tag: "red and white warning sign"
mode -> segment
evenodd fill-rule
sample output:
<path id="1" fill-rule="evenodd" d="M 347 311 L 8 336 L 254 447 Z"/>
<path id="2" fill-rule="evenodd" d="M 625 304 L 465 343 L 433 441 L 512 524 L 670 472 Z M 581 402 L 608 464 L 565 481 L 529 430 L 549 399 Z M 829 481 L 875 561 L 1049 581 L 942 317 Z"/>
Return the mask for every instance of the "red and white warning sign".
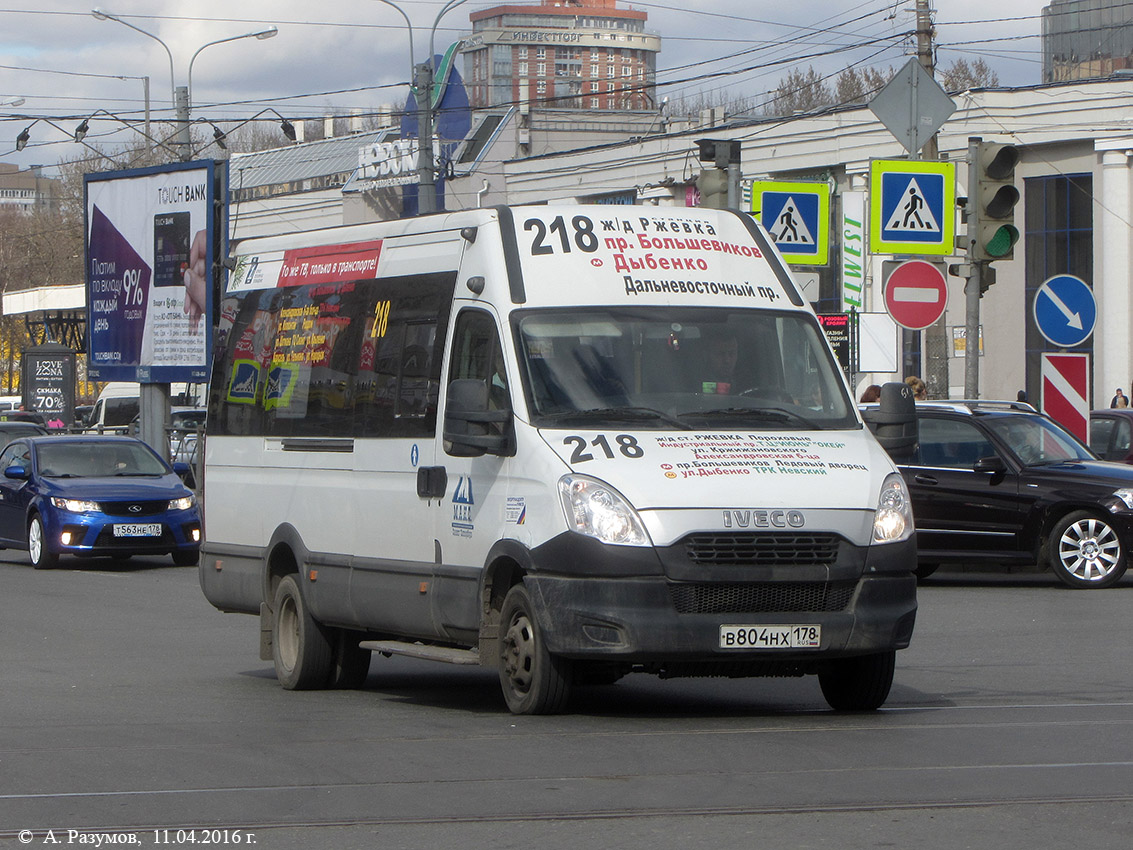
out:
<path id="1" fill-rule="evenodd" d="M 940 266 L 923 260 L 914 260 L 901 263 L 890 274 L 884 285 L 884 298 L 887 311 L 898 324 L 909 330 L 923 330 L 938 321 L 944 313 L 947 303 L 946 277 Z"/>
<path id="2" fill-rule="evenodd" d="M 1083 353 L 1043 353 L 1042 357 L 1041 374 L 1041 410 L 1087 444 L 1090 407 L 1088 401 L 1090 394 L 1090 355 Z"/>

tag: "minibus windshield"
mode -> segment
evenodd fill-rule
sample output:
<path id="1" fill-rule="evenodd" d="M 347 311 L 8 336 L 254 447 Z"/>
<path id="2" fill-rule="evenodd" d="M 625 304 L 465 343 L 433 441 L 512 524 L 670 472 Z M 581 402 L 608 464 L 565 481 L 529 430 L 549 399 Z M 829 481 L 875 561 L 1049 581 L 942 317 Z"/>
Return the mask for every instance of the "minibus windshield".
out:
<path id="1" fill-rule="evenodd" d="M 716 308 L 684 308 L 668 306 L 636 308 L 617 307 L 520 311 L 514 317 L 517 345 L 528 406 L 534 425 L 548 427 L 633 425 L 639 428 L 729 429 L 740 427 L 781 430 L 847 429 L 860 427 L 829 349 L 815 320 L 808 313 Z"/>

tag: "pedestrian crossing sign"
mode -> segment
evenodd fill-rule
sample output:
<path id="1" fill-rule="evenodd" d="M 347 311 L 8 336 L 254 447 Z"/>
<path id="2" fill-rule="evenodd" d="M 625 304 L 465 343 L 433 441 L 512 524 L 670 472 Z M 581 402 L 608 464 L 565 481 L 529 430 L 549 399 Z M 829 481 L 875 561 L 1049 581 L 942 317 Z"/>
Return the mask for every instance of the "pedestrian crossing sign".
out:
<path id="1" fill-rule="evenodd" d="M 752 212 L 768 232 L 787 263 L 799 265 L 826 265 L 829 259 L 830 225 L 830 186 L 824 182 L 754 181 L 751 188 Z"/>
<path id="2" fill-rule="evenodd" d="M 870 251 L 877 254 L 947 255 L 955 254 L 955 164 L 950 162 L 903 160 L 873 160 L 871 164 L 870 197 Z"/>

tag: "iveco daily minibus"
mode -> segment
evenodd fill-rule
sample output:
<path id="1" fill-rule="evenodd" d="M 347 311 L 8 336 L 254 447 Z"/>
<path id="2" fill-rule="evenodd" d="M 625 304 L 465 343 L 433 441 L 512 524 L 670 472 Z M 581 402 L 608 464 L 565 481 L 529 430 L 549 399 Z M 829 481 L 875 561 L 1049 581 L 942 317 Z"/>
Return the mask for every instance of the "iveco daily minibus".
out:
<path id="1" fill-rule="evenodd" d="M 715 210 L 539 206 L 472 210 L 247 241 L 239 245 L 224 295 L 211 385 L 204 477 L 206 535 L 199 577 L 207 600 L 219 609 L 260 615 L 261 657 L 273 660 L 279 681 L 288 689 L 357 686 L 366 678 L 374 652 L 481 665 L 498 670 L 506 705 L 517 714 L 561 711 L 574 686 L 613 682 L 627 673 L 709 677 L 816 675 L 824 698 L 836 709 L 870 710 L 885 702 L 893 678 L 895 651 L 909 645 L 915 617 L 915 546 L 908 494 L 890 459 L 863 425 L 819 325 L 764 231 L 750 216 Z"/>

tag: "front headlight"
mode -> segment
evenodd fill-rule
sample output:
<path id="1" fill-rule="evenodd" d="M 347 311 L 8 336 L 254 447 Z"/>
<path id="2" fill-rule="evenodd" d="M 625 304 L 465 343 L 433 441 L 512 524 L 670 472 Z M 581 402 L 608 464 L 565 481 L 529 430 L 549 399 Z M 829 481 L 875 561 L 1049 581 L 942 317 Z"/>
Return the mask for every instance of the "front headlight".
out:
<path id="1" fill-rule="evenodd" d="M 910 497 L 905 483 L 899 474 L 893 473 L 886 477 L 881 490 L 873 528 L 873 541 L 877 543 L 897 542 L 908 539 L 915 532 Z"/>
<path id="2" fill-rule="evenodd" d="M 99 503 L 93 501 L 85 500 L 69 499 L 57 497 L 52 497 L 51 502 L 54 507 L 74 513 L 93 512 L 101 512 L 101 507 Z"/>
<path id="3" fill-rule="evenodd" d="M 172 511 L 185 510 L 192 508 L 195 502 L 195 497 L 191 495 L 173 500 L 168 503 L 168 510 Z"/>
<path id="4" fill-rule="evenodd" d="M 1121 501 L 1127 509 L 1133 510 L 1133 488 L 1122 488 L 1117 490 L 1112 494 L 1113 498 Z"/>
<path id="5" fill-rule="evenodd" d="M 565 475 L 559 481 L 559 490 L 569 529 L 609 544 L 636 546 L 650 546 L 651 542 L 638 514 L 626 499 L 611 487 L 595 479 L 574 475 Z"/>

